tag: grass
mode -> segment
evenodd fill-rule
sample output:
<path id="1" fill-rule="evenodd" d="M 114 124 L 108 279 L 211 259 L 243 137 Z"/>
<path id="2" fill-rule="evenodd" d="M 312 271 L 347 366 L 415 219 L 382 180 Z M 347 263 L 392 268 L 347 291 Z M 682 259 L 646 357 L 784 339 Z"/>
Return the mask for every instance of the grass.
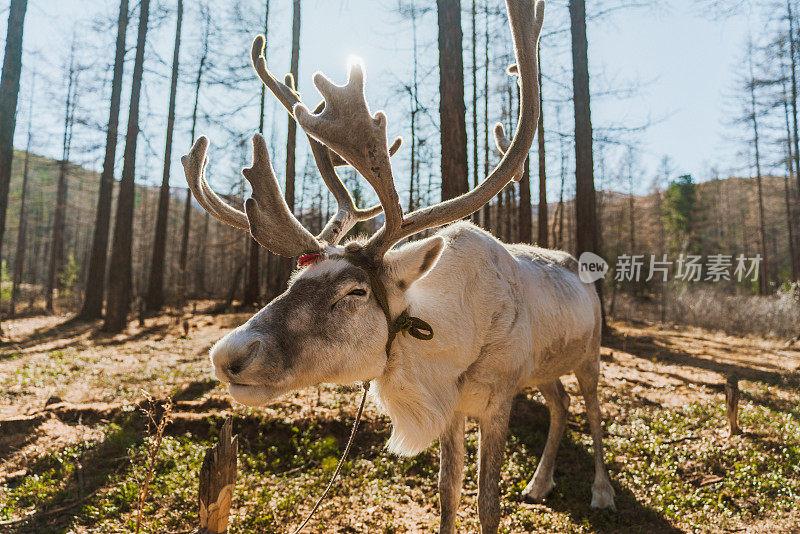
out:
<path id="1" fill-rule="evenodd" d="M 741 421 L 750 434 L 730 439 L 723 436 L 726 421 L 720 407 L 697 403 L 673 410 L 630 404 L 623 419 L 609 423 L 606 455 L 618 495 L 618 513 L 589 510 L 592 463 L 583 415 L 575 416 L 562 444 L 556 474 L 556 488 L 543 507 L 521 504 L 521 491 L 531 476 L 546 435 L 546 409 L 527 397 L 520 397 L 515 408 L 502 479 L 504 532 L 540 530 L 561 532 L 668 531 L 676 527 L 713 530 L 800 508 L 800 418 L 798 412 L 783 413 L 753 402 L 742 402 Z M 136 479 L 144 475 L 148 439 L 142 438 L 138 417 L 130 412 L 125 420 L 107 425 L 104 439 L 47 453 L 34 462 L 28 475 L 0 486 L 0 521 L 16 518 L 40 509 L 63 506 L 76 498 L 80 470 L 84 496 L 97 489 L 98 493 L 66 513 L 33 519 L 30 524 L 16 527 L 21 532 L 64 532 L 80 529 L 97 532 L 132 529 L 132 505 L 136 499 Z M 349 421 L 267 420 L 247 416 L 241 431 L 240 466 L 230 533 L 280 532 L 297 523 L 324 486 L 343 448 Z M 322 531 L 331 524 L 374 532 L 405 532 L 409 527 L 408 509 L 435 510 L 438 455 L 435 447 L 414 458 L 396 458 L 381 449 L 389 431 L 385 420 L 368 421 L 329 504 L 323 507 L 315 525 Z M 197 475 L 205 448 L 214 442 L 214 431 L 202 438 L 190 432 L 164 437 L 156 464 L 156 472 L 145 507 L 144 532 L 167 532 L 188 529 L 196 522 Z M 470 512 L 460 522 L 464 532 L 478 529 L 475 506 L 477 431 L 473 428 L 468 434 L 463 510 Z"/>
<path id="2" fill-rule="evenodd" d="M 769 527 L 775 518 L 800 518 L 800 394 L 794 374 L 780 370 L 752 372 L 741 379 L 740 419 L 746 435 L 728 438 L 721 394 L 705 360 L 690 355 L 688 346 L 657 345 L 641 336 L 628 338 L 629 350 L 639 355 L 627 364 L 624 348 L 607 365 L 634 373 L 653 368 L 651 374 L 623 383 L 610 374 L 600 392 L 606 411 L 605 457 L 617 495 L 618 513 L 590 510 L 593 463 L 588 427 L 579 397 L 573 396 L 572 414 L 557 459 L 554 490 L 542 505 L 523 504 L 522 491 L 534 472 L 546 438 L 549 417 L 538 393 L 520 395 L 515 402 L 501 480 L 502 532 L 713 532 L 761 525 L 763 531 L 785 531 Z M 110 400 L 125 405 L 106 419 L 72 426 L 74 432 L 93 424 L 90 440 L 66 445 L 43 439 L 24 462 L 15 458 L 17 473 L 0 478 L 0 531 L 13 533 L 128 532 L 134 529 L 137 485 L 146 473 L 151 442 L 144 418 L 128 400 L 141 398 L 141 387 L 158 387 L 158 399 L 171 395 L 178 401 L 224 396 L 217 383 L 207 377 L 204 344 L 187 339 L 145 339 L 134 345 L 75 347 L 12 355 L 4 361 L 8 371 L 0 379 L 0 401 L 11 396 L 10 405 L 22 405 L 22 396 L 32 400 L 31 414 L 52 391 L 72 391 L 91 385 L 91 400 Z M 356 387 L 323 387 L 319 407 L 315 388 L 289 396 L 264 409 L 235 408 L 234 433 L 240 434 L 238 477 L 229 532 L 284 532 L 299 524 L 325 486 L 346 443 L 358 395 Z M 414 458 L 397 458 L 382 449 L 390 433 L 389 421 L 369 408 L 342 474 L 308 531 L 384 532 L 433 531 L 438 525 L 438 444 Z M 142 532 L 190 532 L 197 526 L 197 477 L 206 447 L 214 444 L 225 415 L 214 410 L 178 413 L 166 431 L 155 462 L 153 479 L 143 509 Z M 461 532 L 477 532 L 477 428 L 468 424 L 467 456 L 459 525 Z M 647 395 L 670 385 L 647 387 L 647 380 L 698 368 L 705 374 L 693 375 L 682 393 L 703 390 L 682 406 L 669 407 L 648 400 Z M 116 370 L 116 360 L 130 353 L 149 362 Z M 726 350 L 742 352 L 742 367 L 749 355 L 732 340 L 723 340 Z M 12 451 L 0 449 L 0 460 L 8 460 Z M 42 433 L 33 432 L 26 439 L 38 440 Z M 758 365 L 771 364 L 765 353 Z M 27 521 L 1 525 L 28 516 Z"/>

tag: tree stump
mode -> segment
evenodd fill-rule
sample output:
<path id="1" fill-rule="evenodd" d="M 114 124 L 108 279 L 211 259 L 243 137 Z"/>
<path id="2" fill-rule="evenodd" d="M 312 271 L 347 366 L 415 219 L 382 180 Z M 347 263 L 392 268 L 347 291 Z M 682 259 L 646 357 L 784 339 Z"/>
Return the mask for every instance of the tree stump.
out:
<path id="1" fill-rule="evenodd" d="M 738 416 L 738 408 L 740 392 L 739 393 L 738 376 L 732 375 L 726 379 L 725 390 L 726 412 L 729 424 L 730 436 L 738 435 L 742 434 L 742 430 L 739 425 Z"/>
<path id="2" fill-rule="evenodd" d="M 222 534 L 227 532 L 228 522 L 237 473 L 238 436 L 232 436 L 232 420 L 229 416 L 221 430 L 217 445 L 207 449 L 199 475 L 200 534 Z"/>

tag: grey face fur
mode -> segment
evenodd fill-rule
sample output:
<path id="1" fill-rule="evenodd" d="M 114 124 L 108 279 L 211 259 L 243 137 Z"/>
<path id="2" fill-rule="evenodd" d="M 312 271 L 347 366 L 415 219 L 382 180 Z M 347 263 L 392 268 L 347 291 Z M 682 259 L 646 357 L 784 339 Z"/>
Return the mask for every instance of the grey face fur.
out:
<path id="1" fill-rule="evenodd" d="M 305 269 L 295 276 L 288 289 L 256 314 L 246 323 L 221 339 L 210 352 L 217 378 L 230 384 L 231 393 L 240 403 L 258 405 L 288 391 L 321 382 L 350 382 L 369 379 L 379 375 L 385 363 L 384 345 L 387 335 L 386 320 L 372 292 L 366 272 L 340 259 L 324 259 Z"/>

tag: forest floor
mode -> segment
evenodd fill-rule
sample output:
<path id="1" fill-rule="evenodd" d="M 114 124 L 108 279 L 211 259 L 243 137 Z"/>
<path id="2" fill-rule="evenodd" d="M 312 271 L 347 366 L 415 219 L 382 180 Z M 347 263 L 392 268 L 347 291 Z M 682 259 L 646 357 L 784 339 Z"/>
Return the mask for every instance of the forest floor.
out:
<path id="1" fill-rule="evenodd" d="M 67 317 L 32 317 L 3 323 L 8 341 L 0 347 L 0 532 L 129 532 L 135 529 L 137 481 L 143 479 L 151 436 L 141 410 L 149 396 L 158 404 L 171 397 L 174 410 L 158 454 L 155 475 L 144 506 L 143 532 L 193 532 L 197 523 L 197 477 L 205 448 L 213 444 L 223 420 L 231 414 L 240 439 L 239 471 L 229 532 L 285 532 L 297 525 L 323 488 L 346 441 L 360 395 L 357 387 L 325 386 L 298 391 L 260 410 L 236 405 L 210 374 L 207 352 L 215 340 L 247 318 L 246 314 L 194 315 L 187 320 L 166 315 L 133 324 L 126 334 L 108 337 L 96 332 L 99 325 L 74 323 Z M 604 346 L 600 393 L 604 410 L 606 458 L 617 495 L 617 513 L 589 509 L 593 468 L 588 427 L 575 379 L 564 379 L 572 398 L 569 425 L 558 455 L 554 490 L 542 505 L 525 504 L 520 496 L 535 468 L 545 440 L 549 416 L 538 391 L 525 391 L 515 402 L 502 477 L 502 532 L 800 532 L 800 347 L 772 340 L 736 337 L 696 329 L 617 323 Z M 389 420 L 368 404 L 359 434 L 340 480 L 308 529 L 320 532 L 430 532 L 437 527 L 438 443 L 415 458 L 396 458 L 382 449 L 390 432 Z M 479 530 L 476 506 L 476 425 L 468 424 L 467 465 L 458 525 L 462 532 Z M 741 379 L 740 417 L 745 434 L 729 438 L 724 411 L 724 382 L 733 373 Z"/>

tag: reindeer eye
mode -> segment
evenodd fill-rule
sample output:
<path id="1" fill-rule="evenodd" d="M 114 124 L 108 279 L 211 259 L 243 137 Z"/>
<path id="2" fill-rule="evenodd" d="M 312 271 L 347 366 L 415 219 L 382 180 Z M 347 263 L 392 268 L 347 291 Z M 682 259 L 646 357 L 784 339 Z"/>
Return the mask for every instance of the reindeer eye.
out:
<path id="1" fill-rule="evenodd" d="M 362 296 L 366 295 L 366 291 L 365 290 L 360 288 L 356 288 L 348 293 L 347 295 L 350 296 L 352 295 L 357 296 Z"/>

